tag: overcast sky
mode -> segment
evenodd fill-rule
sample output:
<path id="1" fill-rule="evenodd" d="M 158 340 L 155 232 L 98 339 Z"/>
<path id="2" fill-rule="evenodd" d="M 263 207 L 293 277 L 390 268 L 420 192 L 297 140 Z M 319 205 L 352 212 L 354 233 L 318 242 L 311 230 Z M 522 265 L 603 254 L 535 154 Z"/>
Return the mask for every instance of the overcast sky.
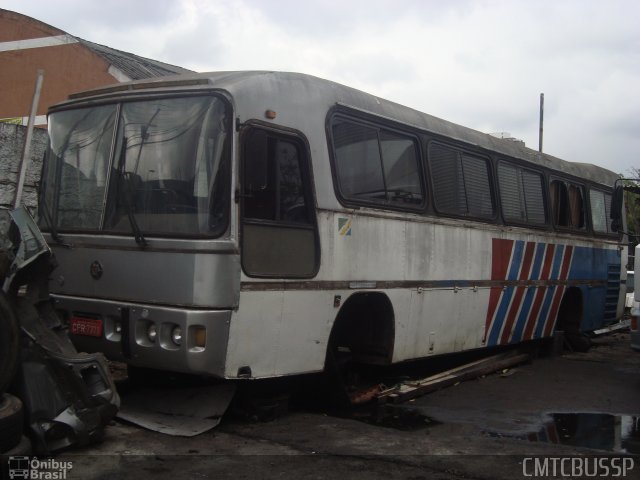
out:
<path id="1" fill-rule="evenodd" d="M 448 0 L 54 0 L 0 0 L 1 7 L 25 14 L 87 40 L 198 71 L 257 69 L 294 71 L 318 75 L 484 132 L 508 132 L 537 150 L 538 137 L 539 93 L 545 92 L 544 152 L 572 161 L 594 163 L 623 174 L 640 165 L 640 2 L 636 0 Z"/>

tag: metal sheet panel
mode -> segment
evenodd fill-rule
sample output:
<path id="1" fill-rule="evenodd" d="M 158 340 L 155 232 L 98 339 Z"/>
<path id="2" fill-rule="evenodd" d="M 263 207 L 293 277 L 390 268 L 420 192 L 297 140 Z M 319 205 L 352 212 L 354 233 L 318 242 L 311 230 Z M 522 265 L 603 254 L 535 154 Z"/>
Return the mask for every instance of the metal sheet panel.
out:
<path id="1" fill-rule="evenodd" d="M 51 283 L 51 293 L 83 297 L 179 306 L 215 308 L 230 308 L 238 304 L 240 268 L 238 254 L 152 251 L 83 247 L 69 248 L 55 248 L 55 254 L 60 266 L 54 271 Z M 92 265 L 103 273 L 92 273 Z"/>

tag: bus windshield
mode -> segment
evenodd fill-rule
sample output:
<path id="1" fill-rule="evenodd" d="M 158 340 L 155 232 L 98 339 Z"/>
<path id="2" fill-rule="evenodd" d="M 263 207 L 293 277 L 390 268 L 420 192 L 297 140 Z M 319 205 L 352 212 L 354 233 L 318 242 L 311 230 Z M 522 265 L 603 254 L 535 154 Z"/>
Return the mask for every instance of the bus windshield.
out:
<path id="1" fill-rule="evenodd" d="M 127 234 L 138 231 L 146 235 L 183 236 L 218 236 L 226 230 L 229 202 L 228 114 L 225 102 L 214 96 L 191 96 L 182 98 L 158 98 L 58 111 L 51 114 L 49 120 L 50 145 L 42 193 L 43 205 L 57 230 Z"/>

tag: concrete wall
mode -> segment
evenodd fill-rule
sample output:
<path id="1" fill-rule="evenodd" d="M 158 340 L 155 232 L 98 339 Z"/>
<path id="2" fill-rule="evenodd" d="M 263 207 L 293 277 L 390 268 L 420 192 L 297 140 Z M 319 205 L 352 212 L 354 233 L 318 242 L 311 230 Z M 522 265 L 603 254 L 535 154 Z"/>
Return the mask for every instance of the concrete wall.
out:
<path id="1" fill-rule="evenodd" d="M 26 133 L 28 128 L 13 124 L 0 123 L 0 207 L 8 207 L 13 205 Z M 35 128 L 33 134 L 31 148 L 31 157 L 27 169 L 27 173 L 23 193 L 22 204 L 33 211 L 37 205 L 37 190 L 39 186 L 43 157 L 47 147 L 48 135 L 46 130 Z"/>

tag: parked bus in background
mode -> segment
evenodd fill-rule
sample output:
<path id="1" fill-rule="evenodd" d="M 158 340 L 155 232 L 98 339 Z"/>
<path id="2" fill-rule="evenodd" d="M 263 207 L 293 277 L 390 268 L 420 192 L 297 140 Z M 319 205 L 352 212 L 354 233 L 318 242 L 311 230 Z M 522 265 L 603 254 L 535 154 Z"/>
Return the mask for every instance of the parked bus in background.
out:
<path id="1" fill-rule="evenodd" d="M 612 227 L 611 216 L 621 226 L 619 195 L 613 191 L 617 175 L 598 166 L 568 162 L 529 149 L 520 143 L 496 138 L 332 82 L 302 74 L 271 72 L 218 72 L 138 81 L 77 94 L 49 110 L 50 145 L 41 188 L 40 222 L 60 264 L 50 280 L 57 310 L 63 315 L 79 348 L 99 351 L 134 366 L 210 375 L 225 378 L 263 378 L 324 371 L 327 361 L 343 360 L 379 365 L 545 338 L 561 328 L 575 348 L 588 348 L 583 334 L 615 321 L 622 316 L 627 240 Z"/>

